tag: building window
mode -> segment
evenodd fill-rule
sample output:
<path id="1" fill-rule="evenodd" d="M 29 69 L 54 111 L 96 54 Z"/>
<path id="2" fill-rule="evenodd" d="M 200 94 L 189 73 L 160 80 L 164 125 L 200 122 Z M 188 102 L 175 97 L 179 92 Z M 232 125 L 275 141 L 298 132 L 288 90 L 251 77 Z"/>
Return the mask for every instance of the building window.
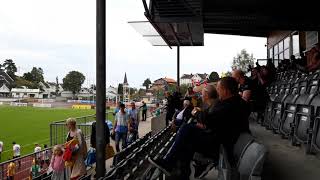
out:
<path id="1" fill-rule="evenodd" d="M 286 37 L 288 38 L 285 38 L 283 42 L 285 43 L 283 43 L 284 45 L 283 58 L 286 59 L 290 59 L 290 37 Z"/>
<path id="2" fill-rule="evenodd" d="M 299 35 L 297 31 L 296 33 L 292 35 L 292 46 L 293 50 L 292 48 L 293 55 L 298 56 L 300 55 L 300 48 L 299 39 Z"/>
<path id="3" fill-rule="evenodd" d="M 27 94 L 28 93 L 24 93 L 25 97 Z"/>
<path id="4" fill-rule="evenodd" d="M 308 50 L 312 48 L 312 46 L 316 44 L 317 42 L 318 44 L 318 32 L 316 31 L 307 31 L 306 34 L 306 50 Z"/>
<path id="5" fill-rule="evenodd" d="M 273 47 L 269 49 L 269 58 L 273 58 Z"/>

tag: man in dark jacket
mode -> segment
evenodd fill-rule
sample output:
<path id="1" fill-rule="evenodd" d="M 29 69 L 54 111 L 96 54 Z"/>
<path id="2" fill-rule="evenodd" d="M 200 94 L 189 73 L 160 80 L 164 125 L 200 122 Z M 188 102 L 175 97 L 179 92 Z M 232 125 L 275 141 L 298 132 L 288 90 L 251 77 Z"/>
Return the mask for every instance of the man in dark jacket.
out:
<path id="1" fill-rule="evenodd" d="M 96 122 L 93 122 L 92 124 L 92 128 L 90 140 L 91 146 L 94 148 L 96 148 Z M 104 134 L 105 138 L 106 145 L 110 143 L 110 133 L 107 123 L 105 123 L 105 132 L 104 130 L 105 136 Z"/>
<path id="2" fill-rule="evenodd" d="M 239 137 L 240 133 L 249 131 L 248 117 L 250 113 L 249 105 L 238 95 L 238 84 L 233 77 L 225 77 L 220 80 L 217 85 L 217 90 L 220 101 L 212 107 L 209 103 L 209 108 L 204 112 L 204 119 L 200 119 L 197 124 L 187 124 L 181 127 L 177 134 L 174 144 L 164 159 L 157 160 L 149 158 L 149 161 L 169 176 L 177 161 L 180 161 L 184 168 L 182 168 L 185 172 L 181 173 L 181 179 L 189 179 L 190 170 L 189 166 L 195 152 L 199 152 L 214 158 L 218 158 L 218 151 L 221 144 L 224 145 L 228 152 L 232 151 L 234 145 Z M 214 87 L 210 86 L 203 90 L 203 97 L 206 90 L 209 95 L 212 94 Z M 204 99 L 205 103 L 212 102 L 213 100 L 212 96 L 210 95 L 208 99 Z"/>

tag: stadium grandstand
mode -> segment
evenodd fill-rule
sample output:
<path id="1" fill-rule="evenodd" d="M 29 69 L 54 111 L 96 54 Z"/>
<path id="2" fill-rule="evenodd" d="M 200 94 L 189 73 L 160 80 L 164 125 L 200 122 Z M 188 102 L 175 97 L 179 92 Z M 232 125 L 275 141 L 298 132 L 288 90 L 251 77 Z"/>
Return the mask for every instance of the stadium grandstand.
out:
<path id="1" fill-rule="evenodd" d="M 148 40 L 155 46 L 166 46 L 177 49 L 177 84 L 180 85 L 180 47 L 187 46 L 204 46 L 204 33 L 224 34 L 233 35 L 263 37 L 267 38 L 267 60 L 259 60 L 255 67 L 247 68 L 251 75 L 258 73 L 262 80 L 266 95 L 265 104 L 256 109 L 255 101 L 250 101 L 254 106 L 248 119 L 250 123 L 250 130 L 245 133 L 239 133 L 230 151 L 222 142 L 219 147 L 217 157 L 209 157 L 197 152 L 193 154 L 192 161 L 204 164 L 208 167 L 215 167 L 201 176 L 194 178 L 196 169 L 191 164 L 191 172 L 189 177 L 184 177 L 185 167 L 180 164 L 170 173 L 166 172 L 167 168 L 155 165 L 158 160 L 165 159 L 177 145 L 182 133 L 183 126 L 177 131 L 173 131 L 171 126 L 164 125 L 170 109 L 168 106 L 159 116 L 150 118 L 152 130 L 113 156 L 111 167 L 106 166 L 105 118 L 106 110 L 106 44 L 105 40 L 106 26 L 106 0 L 97 0 L 97 37 L 96 72 L 97 86 L 96 115 L 97 129 L 95 134 L 96 138 L 97 161 L 94 168 L 78 179 L 120 180 L 127 179 L 198 179 L 239 180 L 256 180 L 261 179 L 284 180 L 299 180 L 303 179 L 316 180 L 320 177 L 320 160 L 318 156 L 320 149 L 320 96 L 319 92 L 320 70 L 320 59 L 319 36 L 320 22 L 318 21 L 319 7 L 315 5 L 315 1 L 310 0 L 293 2 L 289 1 L 262 0 L 258 2 L 247 0 L 238 1 L 206 0 L 158 0 L 142 1 L 148 21 L 128 22 L 135 28 Z M 233 93 L 232 83 L 235 79 L 222 78 L 218 83 L 217 90 L 219 95 L 220 85 Z M 234 134 L 232 130 L 237 129 L 237 124 L 239 119 L 234 118 L 234 124 L 228 124 L 231 130 L 223 133 Z M 0 164 L 0 178 L 6 179 L 5 175 L 7 166 Z M 148 34 L 146 30 L 151 24 L 153 34 Z M 50 175 L 44 175 L 38 179 L 51 179 Z M 227 110 L 225 117 L 232 117 Z M 203 91 L 211 92 L 209 87 Z"/>

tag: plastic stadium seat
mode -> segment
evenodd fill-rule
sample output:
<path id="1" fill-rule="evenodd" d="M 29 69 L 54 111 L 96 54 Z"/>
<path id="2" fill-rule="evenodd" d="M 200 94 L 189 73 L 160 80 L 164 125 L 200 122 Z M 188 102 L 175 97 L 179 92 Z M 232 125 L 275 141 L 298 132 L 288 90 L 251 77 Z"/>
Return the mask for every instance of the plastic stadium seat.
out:
<path id="1" fill-rule="evenodd" d="M 280 125 L 281 125 L 280 129 L 280 133 L 281 133 L 283 137 L 290 137 L 292 135 L 293 131 L 294 124 L 294 120 L 296 112 L 296 105 L 294 104 L 287 104 L 283 115 L 281 121 Z"/>
<path id="2" fill-rule="evenodd" d="M 235 145 L 234 144 L 234 149 L 233 153 L 234 153 L 235 162 L 238 162 L 239 162 L 240 158 L 241 158 L 244 152 L 250 144 L 254 141 L 254 137 L 251 135 L 247 133 L 242 133 L 239 137 Z M 237 164 L 238 167 L 238 163 Z"/>
<path id="3" fill-rule="evenodd" d="M 312 117 L 314 114 L 313 108 L 312 106 L 302 105 L 298 105 L 295 119 L 294 132 L 294 137 L 292 140 L 294 145 L 298 142 L 302 144 L 306 144 L 307 145 L 306 152 L 309 153 L 310 153 L 310 147 L 312 135 L 313 120 Z"/>
<path id="4" fill-rule="evenodd" d="M 238 170 L 240 176 L 239 180 L 247 180 L 260 179 L 263 169 L 264 162 L 267 156 L 267 150 L 265 146 L 259 143 L 255 142 L 253 142 L 248 146 L 240 160 Z"/>
<path id="5" fill-rule="evenodd" d="M 320 152 L 320 108 L 318 107 L 316 111 L 316 115 L 314 119 L 314 124 L 312 134 L 311 148 L 310 151 L 313 152 Z"/>
<path id="6" fill-rule="evenodd" d="M 304 104 L 307 105 L 309 105 L 314 98 L 318 93 L 319 89 L 319 80 L 315 79 L 316 80 L 311 80 L 309 84 L 309 86 L 307 98 Z"/>
<path id="7" fill-rule="evenodd" d="M 280 126 L 283 110 L 283 106 L 281 102 L 277 103 L 274 106 L 272 120 L 271 124 L 270 122 L 271 128 L 272 130 L 277 133 L 279 132 Z"/>
<path id="8" fill-rule="evenodd" d="M 285 106 L 289 103 L 293 104 L 295 100 L 295 97 L 298 97 L 299 87 L 299 83 L 295 83 L 291 89 L 292 89 L 291 93 L 287 95 L 283 102 L 284 107 L 287 107 Z"/>

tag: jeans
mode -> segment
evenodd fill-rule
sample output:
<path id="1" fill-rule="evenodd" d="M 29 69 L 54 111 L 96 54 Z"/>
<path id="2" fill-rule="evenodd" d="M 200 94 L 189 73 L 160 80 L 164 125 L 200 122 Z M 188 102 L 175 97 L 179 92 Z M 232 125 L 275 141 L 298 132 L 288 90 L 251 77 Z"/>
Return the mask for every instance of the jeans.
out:
<path id="1" fill-rule="evenodd" d="M 216 160 L 219 154 L 219 145 L 218 141 L 215 141 L 214 135 L 202 129 L 200 129 L 194 124 L 183 124 L 178 131 L 174 142 L 171 148 L 167 154 L 164 159 L 168 164 L 169 166 L 173 167 L 178 160 L 182 164 L 184 171 L 182 174 L 185 176 L 189 176 L 191 172 L 189 166 L 195 152 L 201 153 L 208 157 L 210 157 Z"/>
<path id="2" fill-rule="evenodd" d="M 143 110 L 142 113 L 142 121 L 146 121 L 147 117 L 147 110 Z"/>
<path id="3" fill-rule="evenodd" d="M 120 147 L 119 147 L 120 145 L 120 141 L 122 141 L 122 149 L 126 148 L 127 144 L 127 132 L 123 133 L 125 132 L 115 132 L 115 141 L 116 151 L 118 152 L 120 151 Z"/>

